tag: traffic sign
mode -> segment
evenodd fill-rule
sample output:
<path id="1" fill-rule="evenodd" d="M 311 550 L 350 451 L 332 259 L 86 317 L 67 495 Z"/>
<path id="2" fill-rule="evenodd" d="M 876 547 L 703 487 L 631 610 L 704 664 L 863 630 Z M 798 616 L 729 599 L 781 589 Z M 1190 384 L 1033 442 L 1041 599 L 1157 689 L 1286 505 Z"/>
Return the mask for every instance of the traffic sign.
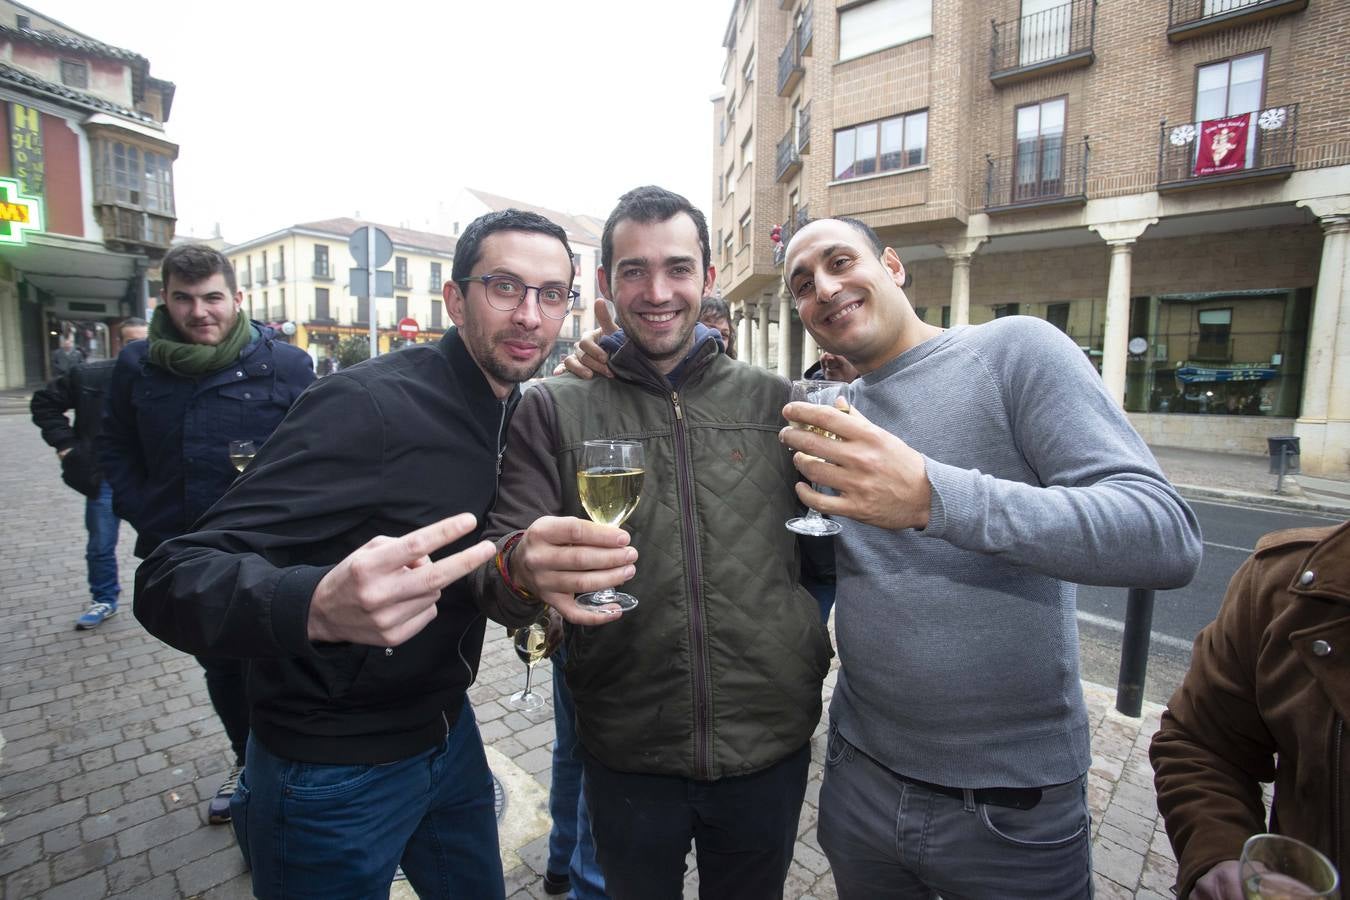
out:
<path id="1" fill-rule="evenodd" d="M 369 292 L 368 281 L 368 271 L 364 268 L 351 268 L 349 272 L 349 291 L 353 297 L 365 298 Z M 376 270 L 376 298 L 390 298 L 394 297 L 393 273 L 386 270 Z"/>
<path id="2" fill-rule="evenodd" d="M 392 256 L 392 243 L 387 233 L 378 228 L 374 228 L 375 242 L 374 254 L 375 258 L 373 264 L 377 269 L 389 262 Z M 367 265 L 367 228 L 359 228 L 349 236 L 349 248 L 353 257 L 359 265 L 363 266 Z"/>
<path id="3" fill-rule="evenodd" d="M 398 331 L 401 337 L 410 339 L 416 337 L 420 330 L 419 325 L 415 319 L 410 317 L 405 317 L 398 322 Z"/>

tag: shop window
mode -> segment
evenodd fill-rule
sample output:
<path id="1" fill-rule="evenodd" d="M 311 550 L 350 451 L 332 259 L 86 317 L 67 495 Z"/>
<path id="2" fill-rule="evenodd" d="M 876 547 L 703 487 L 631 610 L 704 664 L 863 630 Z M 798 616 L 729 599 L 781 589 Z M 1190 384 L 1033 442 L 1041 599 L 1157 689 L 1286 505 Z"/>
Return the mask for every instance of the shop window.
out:
<path id="1" fill-rule="evenodd" d="M 1066 303 L 1056 303 L 1047 305 L 1046 314 L 1046 320 L 1064 333 L 1068 335 L 1069 325 L 1069 320 L 1070 304 Z"/>
<path id="2" fill-rule="evenodd" d="M 1201 310 L 1197 312 L 1197 325 L 1198 337 L 1193 355 L 1195 359 L 1210 361 L 1229 361 L 1231 357 L 1229 344 L 1232 322 L 1233 309 L 1219 309 Z"/>

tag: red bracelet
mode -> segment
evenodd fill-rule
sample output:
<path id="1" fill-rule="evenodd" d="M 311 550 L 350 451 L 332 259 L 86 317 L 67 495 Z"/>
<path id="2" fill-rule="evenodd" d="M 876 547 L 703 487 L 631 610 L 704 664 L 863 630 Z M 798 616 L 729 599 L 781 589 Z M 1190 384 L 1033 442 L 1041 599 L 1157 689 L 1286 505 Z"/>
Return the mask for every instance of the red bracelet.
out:
<path id="1" fill-rule="evenodd" d="M 510 575 L 507 560 L 510 554 L 525 535 L 522 531 L 514 534 L 508 538 L 497 553 L 495 558 L 496 566 L 503 581 L 509 590 L 517 596 L 528 601 L 535 602 L 534 596 L 514 583 Z"/>

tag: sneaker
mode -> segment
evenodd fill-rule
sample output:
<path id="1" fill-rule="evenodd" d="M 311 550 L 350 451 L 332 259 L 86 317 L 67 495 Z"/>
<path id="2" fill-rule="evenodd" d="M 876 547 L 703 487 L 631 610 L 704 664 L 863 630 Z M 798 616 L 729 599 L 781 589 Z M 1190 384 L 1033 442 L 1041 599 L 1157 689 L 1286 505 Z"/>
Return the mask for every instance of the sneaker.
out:
<path id="1" fill-rule="evenodd" d="M 230 803 L 238 782 L 242 769 L 237 767 L 231 769 L 227 778 L 221 785 L 209 802 L 208 809 L 208 819 L 210 824 L 228 824 L 231 820 Z"/>
<path id="2" fill-rule="evenodd" d="M 570 878 L 566 873 L 561 875 L 546 871 L 543 881 L 544 892 L 549 895 L 560 895 L 568 893 L 571 887 Z"/>
<path id="3" fill-rule="evenodd" d="M 82 630 L 95 628 L 102 624 L 105 620 L 117 614 L 117 607 L 111 604 L 99 602 L 95 602 L 77 619 L 76 628 Z"/>

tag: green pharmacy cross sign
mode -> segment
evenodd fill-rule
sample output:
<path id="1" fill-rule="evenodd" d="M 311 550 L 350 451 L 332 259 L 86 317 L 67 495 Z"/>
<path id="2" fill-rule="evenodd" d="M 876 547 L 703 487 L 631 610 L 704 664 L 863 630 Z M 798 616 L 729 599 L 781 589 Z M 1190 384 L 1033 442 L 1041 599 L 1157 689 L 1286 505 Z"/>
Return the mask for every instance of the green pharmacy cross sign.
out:
<path id="1" fill-rule="evenodd" d="M 41 198 L 22 194 L 19 182 L 12 178 L 0 177 L 0 244 L 21 244 L 25 242 L 25 232 L 32 231 L 39 232 L 43 230 L 43 222 Z"/>

